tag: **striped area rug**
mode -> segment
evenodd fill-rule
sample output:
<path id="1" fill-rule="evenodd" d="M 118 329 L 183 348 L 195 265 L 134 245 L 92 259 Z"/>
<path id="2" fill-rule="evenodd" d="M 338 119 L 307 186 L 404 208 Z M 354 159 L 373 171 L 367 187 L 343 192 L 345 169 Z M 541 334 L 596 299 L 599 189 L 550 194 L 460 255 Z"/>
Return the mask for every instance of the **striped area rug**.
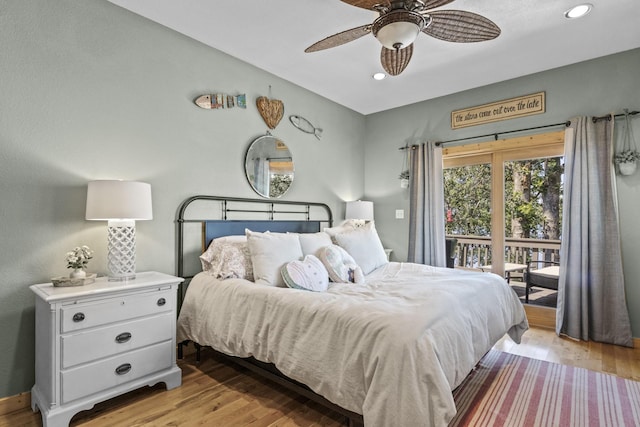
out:
<path id="1" fill-rule="evenodd" d="M 628 380 L 579 368 L 532 359 L 495 350 L 491 350 L 481 361 L 477 367 L 453 393 L 458 413 L 448 426 L 534 427 L 568 426 L 583 427 L 609 427 L 640 426 L 640 382 Z"/>

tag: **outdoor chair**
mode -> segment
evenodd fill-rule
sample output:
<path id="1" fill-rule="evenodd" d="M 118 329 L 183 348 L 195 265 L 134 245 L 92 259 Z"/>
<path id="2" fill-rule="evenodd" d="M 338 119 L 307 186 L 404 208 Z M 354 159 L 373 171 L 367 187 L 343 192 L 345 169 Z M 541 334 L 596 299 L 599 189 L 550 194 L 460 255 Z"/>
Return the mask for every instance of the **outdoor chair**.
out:
<path id="1" fill-rule="evenodd" d="M 554 261 L 528 261 L 524 277 L 525 283 L 525 303 L 529 303 L 529 293 L 531 287 L 539 287 L 554 290 L 558 290 L 559 272 L 559 263 Z"/>

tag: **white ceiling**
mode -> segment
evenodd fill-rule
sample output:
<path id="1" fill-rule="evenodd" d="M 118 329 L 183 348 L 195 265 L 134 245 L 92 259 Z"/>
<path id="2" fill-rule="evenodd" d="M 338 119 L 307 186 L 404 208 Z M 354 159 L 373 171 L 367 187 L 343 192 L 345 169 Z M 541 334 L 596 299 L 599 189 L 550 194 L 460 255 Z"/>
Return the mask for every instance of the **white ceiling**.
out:
<path id="1" fill-rule="evenodd" d="M 376 82 L 371 76 L 382 69 L 379 62 L 380 45 L 371 34 L 345 45 L 314 53 L 305 53 L 304 49 L 315 42 L 335 33 L 373 22 L 378 14 L 335 0 L 108 0 L 114 3 L 296 84 L 365 115 L 537 72 L 640 47 L 640 0 L 586 0 L 595 6 L 589 15 L 579 19 L 567 20 L 562 13 L 582 0 L 458 0 L 440 8 L 471 11 L 489 18 L 501 28 L 502 34 L 493 41 L 465 44 L 444 42 L 421 33 L 415 43 L 413 57 L 408 67 L 401 75 Z"/>

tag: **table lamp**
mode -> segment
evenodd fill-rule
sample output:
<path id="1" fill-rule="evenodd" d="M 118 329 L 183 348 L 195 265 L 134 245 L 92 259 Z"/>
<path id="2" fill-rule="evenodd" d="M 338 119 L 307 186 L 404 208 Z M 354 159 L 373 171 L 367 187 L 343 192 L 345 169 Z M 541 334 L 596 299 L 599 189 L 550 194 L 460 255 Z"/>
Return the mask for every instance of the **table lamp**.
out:
<path id="1" fill-rule="evenodd" d="M 374 215 L 373 202 L 367 201 L 357 200 L 359 201 L 351 201 L 346 203 L 345 219 L 350 219 L 357 220 L 359 225 L 362 226 L 366 221 L 370 221 L 374 219 Z"/>
<path id="2" fill-rule="evenodd" d="M 142 182 L 115 180 L 100 180 L 88 182 L 86 209 L 86 220 L 108 220 L 108 248 L 107 265 L 109 281 L 121 281 L 134 279 L 136 258 L 135 249 L 135 220 L 152 220 L 152 204 L 150 184 Z"/>

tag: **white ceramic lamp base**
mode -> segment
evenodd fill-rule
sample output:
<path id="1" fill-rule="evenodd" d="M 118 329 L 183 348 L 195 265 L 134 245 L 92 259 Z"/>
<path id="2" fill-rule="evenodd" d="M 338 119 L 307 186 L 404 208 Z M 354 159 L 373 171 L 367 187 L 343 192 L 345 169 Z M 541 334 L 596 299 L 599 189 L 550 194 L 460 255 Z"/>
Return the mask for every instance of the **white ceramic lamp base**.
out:
<path id="1" fill-rule="evenodd" d="M 108 281 L 120 281 L 135 279 L 136 262 L 135 247 L 135 221 L 131 220 L 108 220 L 108 252 L 107 259 Z"/>

